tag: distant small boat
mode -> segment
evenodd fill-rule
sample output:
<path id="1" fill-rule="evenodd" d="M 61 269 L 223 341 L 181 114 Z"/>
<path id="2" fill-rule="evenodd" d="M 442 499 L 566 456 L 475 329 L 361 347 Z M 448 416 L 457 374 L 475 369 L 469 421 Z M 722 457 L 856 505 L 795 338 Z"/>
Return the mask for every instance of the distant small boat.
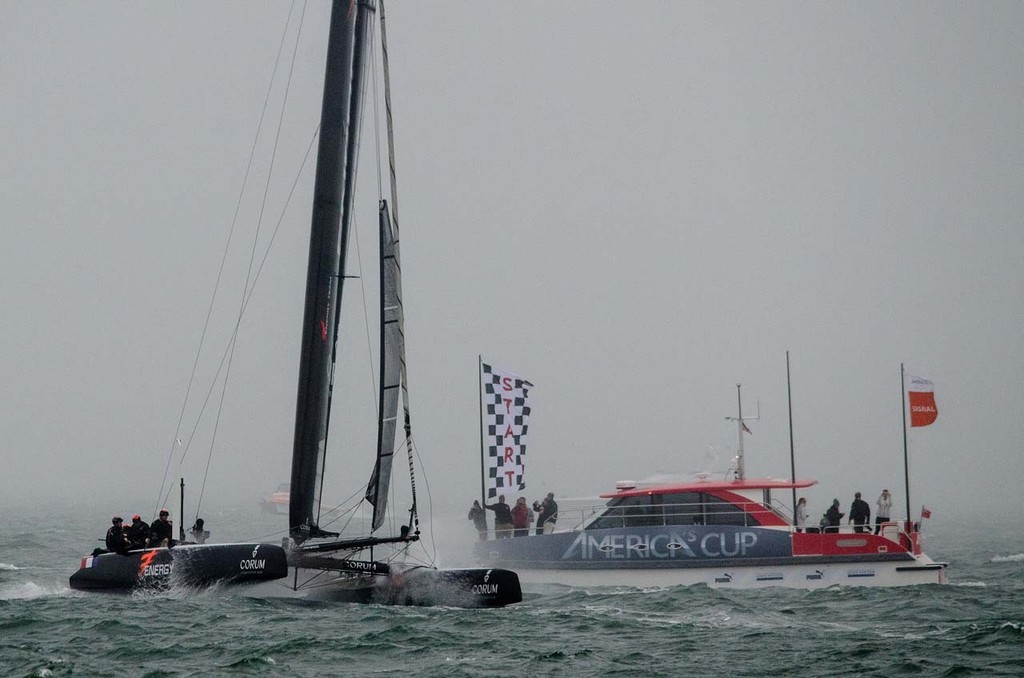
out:
<path id="1" fill-rule="evenodd" d="M 289 510 L 290 490 L 290 483 L 281 483 L 269 497 L 261 498 L 259 504 L 263 511 L 269 513 L 287 515 Z"/>

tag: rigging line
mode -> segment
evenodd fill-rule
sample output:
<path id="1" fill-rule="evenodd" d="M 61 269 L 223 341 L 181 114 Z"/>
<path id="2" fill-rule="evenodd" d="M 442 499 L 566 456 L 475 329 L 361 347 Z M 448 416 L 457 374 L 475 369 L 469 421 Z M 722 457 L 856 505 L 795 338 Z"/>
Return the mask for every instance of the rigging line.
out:
<path id="1" fill-rule="evenodd" d="M 273 244 L 280 229 L 303 172 L 308 165 L 309 158 L 319 134 L 319 125 L 314 132 L 295 178 L 265 252 L 258 267 L 248 296 L 245 301 L 246 308 L 255 291 L 256 286 Z M 199 426 L 202 416 L 206 409 L 226 360 L 227 360 L 229 353 L 227 347 L 221 355 L 221 359 L 195 423 L 182 452 L 182 461 L 186 457 Z M 240 324 L 236 324 L 232 334 L 228 341 L 233 342 L 240 328 Z M 173 488 L 172 483 L 162 503 L 166 503 L 168 497 Z M 160 490 L 163 492 L 163 482 Z"/>
<path id="2" fill-rule="evenodd" d="M 300 16 L 290 65 L 280 111 L 259 213 L 242 296 L 239 302 L 238 318 L 229 347 L 230 357 L 227 366 L 211 439 L 206 467 L 197 502 L 197 516 L 204 494 L 220 421 L 235 349 L 237 345 L 237 335 L 249 297 L 247 293 L 252 279 L 253 262 L 255 261 L 260 230 L 262 226 L 267 198 L 275 164 L 280 137 L 298 50 L 307 2 L 303 2 L 303 8 Z"/>
<path id="3" fill-rule="evenodd" d="M 292 1 L 280 41 L 265 99 L 251 149 L 224 250 L 200 339 L 182 406 L 173 439 L 177 441 L 197 369 L 198 362 L 201 354 L 224 268 L 249 176 L 253 163 L 258 142 L 269 105 L 269 101 L 281 55 L 294 9 L 295 0 Z M 163 489 L 174 453 L 174 442 L 172 442 L 160 487 L 158 498 Z M 154 515 L 160 504 L 154 508 Z"/>
<path id="4" fill-rule="evenodd" d="M 231 369 L 231 365 L 233 361 L 234 350 L 237 340 L 237 331 L 233 333 L 233 338 L 229 352 L 230 356 L 224 378 L 223 387 L 222 387 L 210 443 L 210 452 L 208 456 L 202 483 L 196 504 L 196 513 L 195 518 L 198 519 L 204 494 L 213 452 L 214 446 L 219 429 L 219 425 L 223 409 L 223 405 L 226 394 L 228 379 Z M 179 516 L 181 520 L 185 516 Z"/>
<path id="5" fill-rule="evenodd" d="M 304 22 L 304 16 L 307 5 L 304 1 L 293 49 L 293 53 L 285 86 L 285 91 L 282 99 L 278 122 L 271 154 L 270 162 L 265 183 L 255 234 L 253 240 L 253 245 L 244 289 L 248 290 L 251 278 L 253 261 L 256 255 L 256 249 L 265 211 L 266 202 L 276 160 L 276 156 L 279 145 L 281 132 L 283 126 L 284 114 L 287 104 L 299 45 L 301 40 L 301 33 Z M 240 321 L 243 308 L 240 304 L 239 315 Z M 246 295 L 243 290 L 243 305 Z"/>
<path id="6" fill-rule="evenodd" d="M 373 88 L 374 122 L 377 176 L 378 200 L 383 197 L 383 179 L 382 175 L 380 127 L 379 100 L 377 71 L 376 64 L 376 41 L 371 41 L 371 62 L 374 66 L 371 75 L 371 80 Z"/>
<path id="7" fill-rule="evenodd" d="M 423 461 L 417 446 L 410 436 L 409 446 L 410 452 L 410 474 L 412 477 L 412 468 L 413 464 L 412 453 L 419 461 L 420 465 L 423 470 L 422 477 L 425 491 L 427 495 L 428 505 L 428 514 L 426 518 L 427 525 L 433 526 L 433 499 Z M 434 535 L 434 530 L 430 529 L 430 537 L 431 553 L 426 553 L 426 546 L 424 543 L 424 551 L 432 564 L 436 561 L 437 553 L 437 548 Z M 418 513 L 416 514 L 416 526 L 418 531 L 419 524 Z M 416 508 L 415 501 L 415 490 L 413 490 L 414 502 L 413 506 Z M 411 483 L 415 486 L 414 478 Z"/>
<path id="8" fill-rule="evenodd" d="M 384 95 L 387 124 L 388 154 L 391 195 L 391 219 L 395 245 L 395 263 L 401 272 L 400 245 L 400 222 L 398 214 L 397 187 L 393 118 L 391 102 L 390 74 L 386 35 L 386 24 L 384 0 L 380 0 L 380 17 L 382 68 L 384 83 Z M 416 483 L 413 460 L 413 446 L 407 372 L 405 357 L 404 338 L 404 311 L 403 309 L 401 331 L 403 336 L 400 360 L 402 364 L 401 375 L 401 384 L 403 400 L 404 426 L 407 450 L 412 507 L 410 513 L 410 527 L 415 533 L 419 534 L 419 524 L 416 494 Z"/>
<path id="9" fill-rule="evenodd" d="M 368 314 L 368 305 L 366 299 L 366 287 L 362 282 L 363 266 L 359 241 L 359 230 L 356 219 L 358 213 L 353 209 L 353 221 L 356 244 L 356 252 L 360 275 L 360 289 L 362 301 L 364 320 L 364 328 L 368 347 L 367 352 L 370 369 L 370 381 L 372 397 L 375 412 L 379 412 L 380 405 L 377 401 L 376 371 L 373 362 L 373 343 L 370 336 L 370 322 Z M 373 92 L 375 99 L 377 90 L 376 86 L 375 49 L 375 32 L 367 29 L 367 36 L 369 40 L 370 64 L 370 79 L 373 84 Z M 366 103 L 365 90 L 367 86 L 364 79 L 363 86 L 364 90 L 361 103 L 365 110 Z M 355 175 L 355 181 L 353 187 L 354 192 L 358 184 L 359 176 L 358 171 Z M 379 144 L 376 151 L 377 155 L 376 161 L 379 166 Z M 374 124 L 375 128 L 377 124 L 375 112 Z M 376 111 L 376 103 L 374 99 L 374 110 Z"/>
<path id="10" fill-rule="evenodd" d="M 387 125 L 389 170 L 391 190 L 391 215 L 396 242 L 400 240 L 399 235 L 399 225 L 397 193 L 397 184 L 396 165 L 394 147 L 393 118 L 390 91 L 390 79 L 389 62 L 386 37 L 386 26 L 384 0 L 380 0 L 380 19 L 382 68 L 384 83 L 384 96 Z"/>

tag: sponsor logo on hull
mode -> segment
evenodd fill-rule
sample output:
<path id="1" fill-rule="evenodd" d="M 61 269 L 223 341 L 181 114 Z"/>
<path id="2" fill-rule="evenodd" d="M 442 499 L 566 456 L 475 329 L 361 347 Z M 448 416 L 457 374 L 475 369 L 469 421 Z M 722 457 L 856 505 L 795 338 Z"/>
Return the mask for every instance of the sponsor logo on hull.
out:
<path id="1" fill-rule="evenodd" d="M 697 532 L 690 531 L 649 534 L 632 533 L 600 534 L 585 531 L 581 532 L 561 556 L 561 560 L 623 560 L 666 559 L 719 559 L 752 555 L 759 540 L 758 534 L 750 530 Z"/>
<path id="2" fill-rule="evenodd" d="M 138 575 L 140 578 L 145 577 L 165 577 L 170 575 L 172 571 L 172 563 L 152 563 L 159 552 L 154 550 L 144 552 L 140 558 Z"/>
<path id="3" fill-rule="evenodd" d="M 249 559 L 244 559 L 240 560 L 238 566 L 240 571 L 261 571 L 265 569 L 266 563 L 266 558 L 258 559 L 257 556 L 260 546 L 259 544 L 255 546 Z"/>

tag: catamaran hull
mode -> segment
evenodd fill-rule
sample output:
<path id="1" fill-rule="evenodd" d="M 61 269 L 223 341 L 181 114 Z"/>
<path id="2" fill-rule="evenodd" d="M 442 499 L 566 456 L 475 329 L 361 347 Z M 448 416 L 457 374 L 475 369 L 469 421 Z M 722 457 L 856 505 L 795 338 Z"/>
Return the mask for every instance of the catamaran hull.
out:
<path id="1" fill-rule="evenodd" d="M 897 586 L 944 583 L 946 564 L 932 561 L 928 556 L 908 550 L 895 538 L 863 533 L 810 534 L 758 527 L 697 526 L 617 528 L 573 531 L 476 543 L 477 562 L 515 568 L 525 582 L 594 586 L 608 585 L 645 586 L 707 585 L 713 587 L 756 588 L 775 586 L 799 588 L 818 588 L 830 586 Z"/>
<path id="2" fill-rule="evenodd" d="M 441 570 L 419 567 L 388 574 L 361 574 L 300 567 L 292 568 L 287 579 L 268 583 L 246 590 L 247 595 L 295 597 L 324 602 L 422 606 L 440 606 L 470 608 L 501 607 L 521 602 L 523 594 L 517 573 L 505 569 L 491 568 L 451 569 Z"/>
<path id="3" fill-rule="evenodd" d="M 284 578 L 288 571 L 286 551 L 276 544 L 244 544 L 182 545 L 171 548 L 153 548 L 130 552 L 124 555 L 109 553 L 83 558 L 79 570 L 70 577 L 69 583 L 72 589 L 87 590 L 129 591 L 137 589 L 164 589 L 177 585 L 193 587 L 203 587 L 218 583 L 231 584 L 248 584 Z"/>
<path id="4" fill-rule="evenodd" d="M 559 584 L 582 587 L 613 586 L 627 586 L 643 588 L 657 588 L 675 586 L 705 585 L 712 588 L 727 588 L 748 589 L 774 587 L 813 589 L 834 586 L 856 586 L 887 587 L 946 583 L 946 564 L 927 561 L 907 563 L 885 562 L 856 562 L 800 563 L 766 566 L 721 563 L 718 567 L 599 569 L 586 570 L 574 569 L 531 569 L 527 566 L 517 566 L 517 571 L 524 583 L 531 584 Z"/>

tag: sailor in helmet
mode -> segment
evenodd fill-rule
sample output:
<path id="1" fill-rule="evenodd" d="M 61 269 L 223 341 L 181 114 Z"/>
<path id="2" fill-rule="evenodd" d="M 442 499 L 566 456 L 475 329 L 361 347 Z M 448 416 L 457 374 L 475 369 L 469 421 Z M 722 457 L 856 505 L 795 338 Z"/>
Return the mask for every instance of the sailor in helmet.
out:
<path id="1" fill-rule="evenodd" d="M 169 513 L 166 508 L 161 508 L 158 519 L 152 524 L 151 533 L 150 546 L 160 547 L 173 545 L 173 527 L 171 523 L 168 519 Z"/>
<path id="2" fill-rule="evenodd" d="M 128 540 L 130 544 L 130 549 L 138 549 L 145 548 L 148 544 L 151 528 L 145 521 L 141 520 L 140 515 L 136 514 L 132 516 L 132 523 L 127 529 Z"/>
<path id="3" fill-rule="evenodd" d="M 115 515 L 112 519 L 112 526 L 107 530 L 105 541 L 107 550 L 111 552 L 122 554 L 126 553 L 129 547 L 128 540 L 123 527 L 123 520 L 121 516 Z"/>

